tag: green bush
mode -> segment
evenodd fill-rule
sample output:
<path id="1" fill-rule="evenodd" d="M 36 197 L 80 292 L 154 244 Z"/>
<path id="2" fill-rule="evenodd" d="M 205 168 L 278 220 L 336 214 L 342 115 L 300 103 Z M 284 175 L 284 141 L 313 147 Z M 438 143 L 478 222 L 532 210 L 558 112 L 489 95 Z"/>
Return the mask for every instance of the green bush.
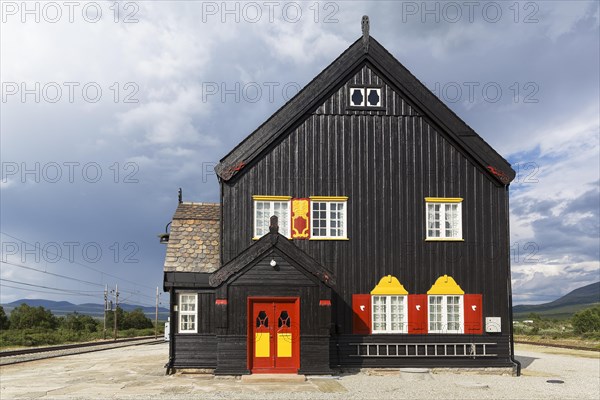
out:
<path id="1" fill-rule="evenodd" d="M 2 306 L 0 306 L 0 331 L 3 330 L 9 329 L 9 320 Z"/>
<path id="2" fill-rule="evenodd" d="M 99 322 L 92 317 L 87 315 L 81 315 L 76 312 L 61 318 L 61 327 L 68 330 L 76 332 L 94 332 L 98 331 Z"/>
<path id="3" fill-rule="evenodd" d="M 0 306 L 0 322 L 2 326 L 0 333 L 0 347 L 25 347 L 63 344 L 97 340 L 103 338 L 102 321 L 97 320 L 90 316 L 75 313 L 59 318 L 52 315 L 50 311 L 40 307 L 33 307 L 23 304 L 13 310 L 9 319 L 2 321 L 3 310 Z M 128 313 L 119 308 L 117 311 L 119 326 L 118 338 L 154 335 L 154 326 L 151 320 L 144 315 L 140 308 Z M 106 338 L 112 339 L 114 331 L 114 312 L 107 312 L 107 326 Z M 160 322 L 158 327 L 160 336 L 164 331 L 164 322 Z M 4 328 L 10 322 L 10 329 Z"/>
<path id="4" fill-rule="evenodd" d="M 24 303 L 13 309 L 10 315 L 10 328 L 14 330 L 17 329 L 21 330 L 26 329 L 39 328 L 49 330 L 53 330 L 57 328 L 59 324 L 59 320 L 48 310 L 43 307 L 32 307 Z"/>
<path id="5" fill-rule="evenodd" d="M 0 347 L 26 347 L 35 346 L 54 345 L 66 343 L 72 343 L 95 340 L 101 337 L 101 333 L 77 332 L 62 329 L 54 330 L 45 330 L 39 329 L 7 330 L 0 332 Z"/>
<path id="6" fill-rule="evenodd" d="M 572 323 L 574 332 L 578 334 L 581 334 L 593 332 L 600 332 L 600 306 L 596 306 L 591 308 L 580 311 L 575 314 L 572 319 Z"/>
<path id="7" fill-rule="evenodd" d="M 118 330 L 138 329 L 153 328 L 154 326 L 153 322 L 144 314 L 141 308 L 138 308 L 128 313 L 119 307 L 116 309 L 117 317 Z M 114 316 L 115 312 L 109 312 L 106 313 L 107 319 L 107 329 L 114 330 Z"/>
<path id="8" fill-rule="evenodd" d="M 153 328 L 154 326 L 153 322 L 144 314 L 142 308 L 138 308 L 133 311 L 126 313 L 124 318 L 123 325 L 123 329 L 132 329 L 130 328 L 138 329 Z"/>

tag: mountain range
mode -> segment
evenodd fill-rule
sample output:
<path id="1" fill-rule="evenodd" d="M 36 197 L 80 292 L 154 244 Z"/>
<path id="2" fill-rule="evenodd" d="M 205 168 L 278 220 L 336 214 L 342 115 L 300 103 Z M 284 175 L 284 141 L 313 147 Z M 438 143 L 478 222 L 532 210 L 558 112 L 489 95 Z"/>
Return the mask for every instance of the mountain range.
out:
<path id="1" fill-rule="evenodd" d="M 515 319 L 524 319 L 532 312 L 544 317 L 561 319 L 570 318 L 575 312 L 600 304 L 600 281 L 592 284 L 584 286 L 574 290 L 554 301 L 542 304 L 532 305 L 517 305 L 513 307 L 513 315 Z"/>
<path id="2" fill-rule="evenodd" d="M 513 307 L 514 318 L 520 320 L 528 318 L 528 314 L 535 313 L 543 317 L 563 319 L 570 318 L 575 312 L 600 304 L 600 281 L 592 284 L 578 288 L 555 300 L 547 303 L 534 305 L 517 305 Z M 91 303 L 79 304 L 78 305 L 65 301 L 55 301 L 39 299 L 23 299 L 2 305 L 7 313 L 24 302 L 33 307 L 41 306 L 52 311 L 56 315 L 65 315 L 75 312 L 99 318 L 103 317 L 103 305 Z M 154 319 L 155 311 L 155 307 L 133 305 L 131 304 L 123 303 L 119 306 L 126 311 L 132 311 L 137 308 L 142 308 L 143 311 L 149 318 Z M 159 320 L 166 320 L 169 314 L 169 310 L 163 307 L 159 307 Z"/>
<path id="3" fill-rule="evenodd" d="M 104 310 L 104 304 L 86 303 L 77 305 L 66 301 L 55 301 L 40 299 L 21 299 L 16 301 L 2 305 L 7 314 L 19 305 L 24 303 L 32 307 L 36 307 L 41 306 L 49 310 L 55 315 L 60 316 L 76 312 L 79 314 L 89 315 L 93 317 L 102 318 Z M 119 306 L 125 311 L 132 311 L 138 308 L 142 309 L 145 315 L 154 321 L 156 308 L 154 307 L 134 305 L 120 302 Z M 166 320 L 169 313 L 168 309 L 163 307 L 159 307 L 159 320 Z"/>

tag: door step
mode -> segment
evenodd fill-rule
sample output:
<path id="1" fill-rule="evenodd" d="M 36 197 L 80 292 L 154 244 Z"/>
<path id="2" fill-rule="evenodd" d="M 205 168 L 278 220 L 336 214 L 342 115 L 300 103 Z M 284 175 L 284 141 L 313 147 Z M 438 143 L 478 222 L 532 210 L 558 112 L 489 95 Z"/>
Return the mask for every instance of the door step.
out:
<path id="1" fill-rule="evenodd" d="M 241 382 L 286 382 L 301 383 L 306 381 L 305 375 L 293 374 L 279 374 L 276 373 L 272 374 L 263 374 L 241 375 Z"/>

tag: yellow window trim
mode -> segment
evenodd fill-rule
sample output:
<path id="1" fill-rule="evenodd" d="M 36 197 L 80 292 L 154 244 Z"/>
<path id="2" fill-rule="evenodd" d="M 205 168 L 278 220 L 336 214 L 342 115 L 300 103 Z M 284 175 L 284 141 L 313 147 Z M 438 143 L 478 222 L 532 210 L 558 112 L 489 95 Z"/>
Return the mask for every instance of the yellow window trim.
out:
<path id="1" fill-rule="evenodd" d="M 438 203 L 459 203 L 463 201 L 463 198 L 447 198 L 429 197 L 425 197 L 425 201 L 427 202 Z"/>
<path id="2" fill-rule="evenodd" d="M 389 275 L 384 276 L 370 293 L 372 295 L 407 295 L 408 292 L 395 276 Z"/>
<path id="3" fill-rule="evenodd" d="M 310 199 L 314 201 L 347 201 L 349 197 L 345 196 L 309 196 Z"/>
<path id="4" fill-rule="evenodd" d="M 429 295 L 464 295 L 464 292 L 452 277 L 447 275 L 443 275 L 438 278 L 434 284 L 427 293 Z"/>
<path id="5" fill-rule="evenodd" d="M 278 196 L 258 195 L 253 195 L 252 197 L 254 201 L 288 201 L 292 199 L 292 197 L 290 196 Z"/>

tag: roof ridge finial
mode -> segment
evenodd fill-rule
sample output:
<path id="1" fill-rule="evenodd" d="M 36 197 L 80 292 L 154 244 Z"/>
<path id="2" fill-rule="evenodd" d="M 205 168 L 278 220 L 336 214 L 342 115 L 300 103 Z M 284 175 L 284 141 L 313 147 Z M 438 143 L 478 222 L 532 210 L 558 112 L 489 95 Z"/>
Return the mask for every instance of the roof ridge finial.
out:
<path id="1" fill-rule="evenodd" d="M 367 53 L 369 50 L 369 32 L 370 26 L 369 17 L 365 14 L 362 18 L 361 23 L 363 38 L 362 36 L 364 52 Z"/>
<path id="2" fill-rule="evenodd" d="M 275 215 L 274 215 L 270 217 L 269 233 L 278 233 L 279 231 L 278 221 L 278 217 Z"/>

